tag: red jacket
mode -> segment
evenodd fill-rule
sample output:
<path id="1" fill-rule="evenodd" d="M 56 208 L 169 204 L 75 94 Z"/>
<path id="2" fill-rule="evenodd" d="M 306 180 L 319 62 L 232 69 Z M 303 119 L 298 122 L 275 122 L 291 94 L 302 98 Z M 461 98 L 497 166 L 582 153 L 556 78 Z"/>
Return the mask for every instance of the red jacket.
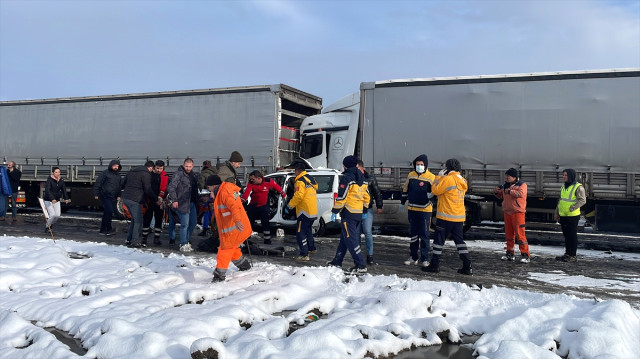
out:
<path id="1" fill-rule="evenodd" d="M 160 180 L 159 197 L 164 198 L 165 198 L 166 192 L 167 187 L 169 179 L 169 175 L 164 171 L 163 170 L 160 174 Z"/>
<path id="2" fill-rule="evenodd" d="M 258 185 L 249 183 L 246 188 L 246 189 L 242 195 L 242 198 L 246 201 L 251 194 L 251 203 L 254 203 L 256 206 L 261 207 L 267 205 L 268 198 L 269 192 L 272 189 L 279 193 L 284 198 L 286 195 L 278 184 L 271 180 L 264 177 L 262 183 Z"/>

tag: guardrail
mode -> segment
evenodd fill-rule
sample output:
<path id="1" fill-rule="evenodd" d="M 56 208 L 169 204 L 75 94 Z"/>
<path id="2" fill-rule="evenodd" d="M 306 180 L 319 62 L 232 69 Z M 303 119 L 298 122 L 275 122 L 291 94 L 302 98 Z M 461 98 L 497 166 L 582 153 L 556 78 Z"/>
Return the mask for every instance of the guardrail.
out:
<path id="1" fill-rule="evenodd" d="M 83 157 L 79 158 L 64 158 L 60 157 L 50 158 L 46 158 L 42 157 L 37 159 L 27 157 L 22 164 L 18 163 L 18 167 L 22 173 L 21 181 L 46 181 L 49 176 L 53 167 L 59 167 L 60 169 L 62 178 L 68 183 L 94 183 L 102 171 L 106 170 L 110 162 L 113 158 L 87 158 Z M 121 175 L 125 176 L 132 167 L 140 166 L 149 160 L 154 161 L 158 159 L 145 158 L 115 158 L 119 160 L 122 166 Z M 238 176 L 244 184 L 249 172 L 255 168 L 255 161 L 252 157 L 245 160 L 246 164 L 237 169 Z M 166 157 L 159 159 L 165 161 L 165 172 L 171 174 L 177 170 L 182 164 L 184 159 Z M 196 172 L 200 171 L 200 164 L 205 160 L 193 158 Z M 224 163 L 225 160 L 220 157 L 217 157 L 211 160 L 214 165 L 217 163 Z M 268 171 L 273 169 L 260 167 L 264 170 Z"/>
<path id="2" fill-rule="evenodd" d="M 640 174 L 624 173 L 578 172 L 579 181 L 585 186 L 587 197 L 594 199 L 607 199 L 640 200 Z M 522 180 L 528 184 L 528 196 L 551 197 L 559 197 L 561 187 L 564 183 L 562 179 L 562 171 L 522 171 L 520 175 Z M 463 170 L 463 175 L 468 181 L 469 189 L 467 194 L 486 195 L 493 195 L 494 187 L 504 183 L 504 171 L 498 170 Z M 387 171 L 377 170 L 375 175 L 381 190 L 400 190 L 411 168 L 391 168 Z M 371 173 L 376 169 L 370 169 Z M 432 168 L 432 172 L 437 170 Z"/>

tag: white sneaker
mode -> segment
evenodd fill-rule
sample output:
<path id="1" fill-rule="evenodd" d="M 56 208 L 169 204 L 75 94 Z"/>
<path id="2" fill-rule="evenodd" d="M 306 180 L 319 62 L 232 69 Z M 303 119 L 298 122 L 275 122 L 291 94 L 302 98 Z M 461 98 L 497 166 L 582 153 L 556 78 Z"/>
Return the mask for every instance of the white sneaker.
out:
<path id="1" fill-rule="evenodd" d="M 522 255 L 520 261 L 522 263 L 530 263 L 530 257 L 526 255 Z"/>
<path id="2" fill-rule="evenodd" d="M 404 264 L 407 265 L 416 265 L 418 264 L 418 260 L 413 260 L 410 256 L 408 259 L 404 261 Z"/>
<path id="3" fill-rule="evenodd" d="M 193 250 L 190 244 L 191 243 L 186 243 L 188 244 L 181 245 L 179 250 L 181 251 L 179 252 L 184 252 L 188 253 L 189 252 L 193 252 Z"/>
<path id="4" fill-rule="evenodd" d="M 419 265 L 423 267 L 427 267 L 429 266 L 429 262 L 427 261 L 423 261 L 425 262 L 420 262 L 420 264 Z"/>

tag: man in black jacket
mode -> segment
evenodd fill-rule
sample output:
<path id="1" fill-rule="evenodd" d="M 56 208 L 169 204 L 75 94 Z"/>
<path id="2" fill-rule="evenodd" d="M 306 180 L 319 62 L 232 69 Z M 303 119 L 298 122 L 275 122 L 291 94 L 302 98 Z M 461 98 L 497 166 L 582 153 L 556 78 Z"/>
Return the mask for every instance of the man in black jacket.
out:
<path id="1" fill-rule="evenodd" d="M 16 163 L 13 161 L 9 161 L 7 167 L 7 172 L 11 188 L 12 218 L 13 222 L 17 222 L 17 200 L 19 183 L 21 178 L 21 171 L 16 168 Z"/>
<path id="2" fill-rule="evenodd" d="M 372 234 L 373 214 L 374 212 L 373 207 L 374 201 L 377 208 L 377 213 L 380 214 L 382 213 L 383 202 L 382 195 L 375 177 L 367 172 L 365 169 L 363 161 L 358 160 L 357 167 L 363 174 L 365 180 L 368 184 L 368 191 L 370 195 L 370 202 L 368 208 L 364 211 L 368 215 L 362 221 L 362 231 L 365 236 L 365 244 L 367 252 L 366 260 L 368 264 L 373 264 L 373 239 Z"/>
<path id="3" fill-rule="evenodd" d="M 147 210 L 144 214 L 143 219 L 142 244 L 146 245 L 148 236 L 151 232 L 150 224 L 153 218 L 154 220 L 154 237 L 153 244 L 157 246 L 162 244 L 161 243 L 159 238 L 162 231 L 162 224 L 165 212 L 163 207 L 157 204 L 156 201 L 163 201 L 167 188 L 169 177 L 167 173 L 164 170 L 165 163 L 161 160 L 157 160 L 151 175 L 151 186 L 155 196 L 154 199 L 147 202 Z"/>
<path id="4" fill-rule="evenodd" d="M 128 208 L 131 215 L 131 222 L 129 228 L 127 240 L 126 244 L 131 247 L 145 247 L 139 241 L 142 232 L 143 224 L 142 205 L 146 200 L 145 196 L 159 205 L 161 202 L 157 200 L 151 186 L 151 172 L 154 166 L 153 161 L 147 161 L 144 166 L 135 167 L 130 170 L 125 179 L 124 191 L 122 193 L 122 198 L 124 205 Z"/>
<path id="5" fill-rule="evenodd" d="M 112 226 L 112 219 L 116 204 L 120 197 L 122 186 L 122 178 L 120 174 L 121 166 L 119 160 L 115 159 L 110 161 L 108 168 L 101 173 L 94 184 L 93 190 L 95 199 L 99 199 L 103 206 L 103 215 L 99 234 L 110 236 L 114 232 Z"/>

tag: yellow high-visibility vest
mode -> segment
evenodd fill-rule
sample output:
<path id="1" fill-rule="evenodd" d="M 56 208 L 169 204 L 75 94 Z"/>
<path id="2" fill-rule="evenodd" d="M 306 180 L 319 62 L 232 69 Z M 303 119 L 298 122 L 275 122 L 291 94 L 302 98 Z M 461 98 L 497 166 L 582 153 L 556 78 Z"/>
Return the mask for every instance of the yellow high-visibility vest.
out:
<path id="1" fill-rule="evenodd" d="M 570 207 L 577 202 L 576 191 L 578 187 L 583 184 L 577 182 L 567 189 L 563 186 L 562 186 L 559 203 L 558 204 L 558 211 L 559 215 L 564 217 L 571 216 L 580 216 L 580 208 L 577 208 L 571 212 Z"/>

